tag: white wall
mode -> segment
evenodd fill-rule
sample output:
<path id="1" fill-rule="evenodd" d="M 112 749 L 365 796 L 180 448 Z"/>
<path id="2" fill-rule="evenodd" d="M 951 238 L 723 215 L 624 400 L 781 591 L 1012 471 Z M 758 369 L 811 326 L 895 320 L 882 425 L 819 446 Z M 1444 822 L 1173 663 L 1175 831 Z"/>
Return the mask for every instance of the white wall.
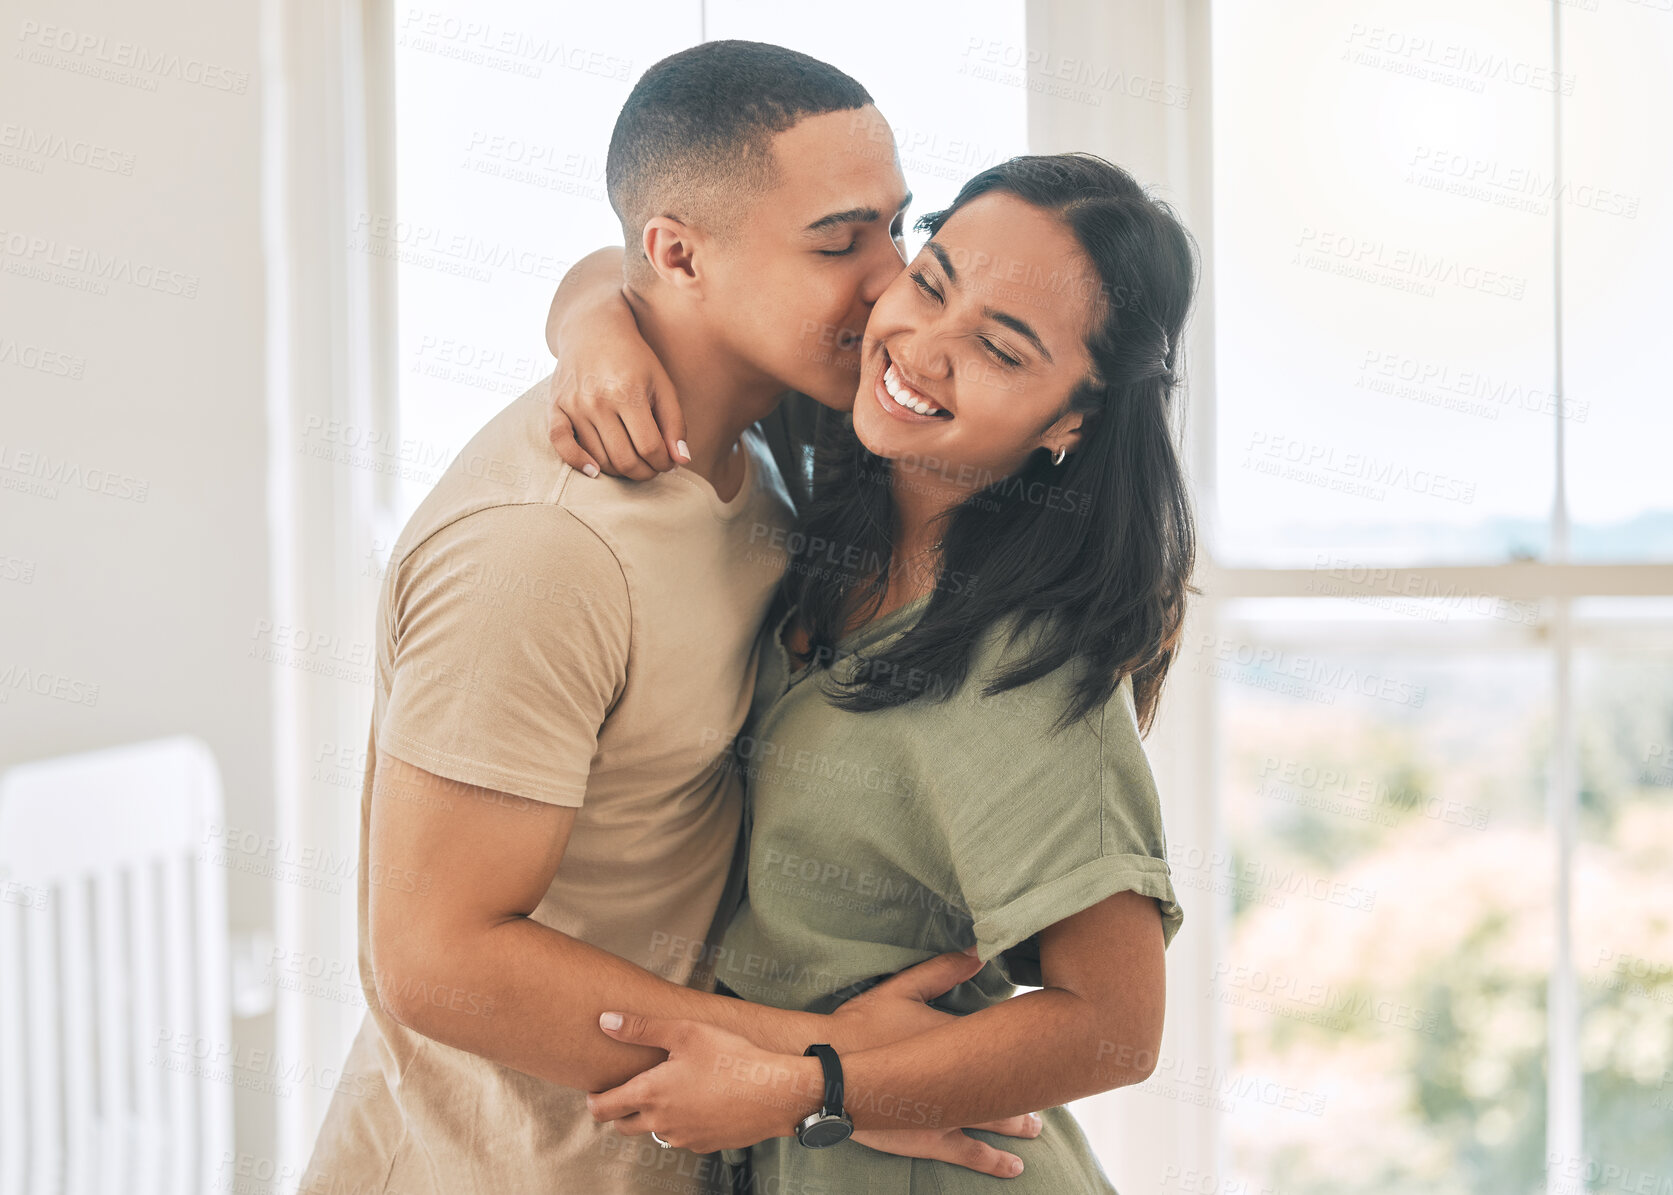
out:
<path id="1" fill-rule="evenodd" d="M 181 732 L 207 740 L 223 770 L 228 824 L 270 832 L 273 811 L 272 666 L 250 656 L 269 605 L 258 6 L 193 0 L 152 0 L 141 8 L 108 0 L 0 0 L 0 580 L 0 765 Z M 229 868 L 230 928 L 236 934 L 271 924 L 275 885 L 260 876 Z M 241 1150 L 268 1154 L 272 1113 L 263 1096 L 236 1093 Z M 261 1049 L 271 1037 L 271 1016 L 235 1022 L 235 1049 Z"/>

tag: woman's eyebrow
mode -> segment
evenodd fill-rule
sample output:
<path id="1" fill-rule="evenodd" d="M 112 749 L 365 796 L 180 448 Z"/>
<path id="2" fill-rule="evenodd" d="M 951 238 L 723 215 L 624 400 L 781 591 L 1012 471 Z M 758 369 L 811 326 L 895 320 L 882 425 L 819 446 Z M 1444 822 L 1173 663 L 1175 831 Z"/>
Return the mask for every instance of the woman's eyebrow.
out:
<path id="1" fill-rule="evenodd" d="M 1036 331 L 1024 320 L 994 308 L 984 306 L 983 316 L 1020 334 L 1032 343 L 1048 363 L 1054 363 L 1053 357 Z M 950 283 L 957 284 L 958 276 L 953 266 L 951 256 L 946 249 L 932 239 L 924 246 L 937 258 Z"/>
<path id="2" fill-rule="evenodd" d="M 1019 318 L 990 307 L 983 307 L 984 316 L 1019 333 L 1031 342 L 1043 356 L 1048 363 L 1053 363 L 1052 356 L 1039 336 L 1031 326 Z"/>
<path id="3" fill-rule="evenodd" d="M 958 275 L 952 263 L 951 257 L 945 249 L 933 239 L 926 242 L 926 248 L 937 258 L 950 283 L 956 284 L 958 280 Z"/>

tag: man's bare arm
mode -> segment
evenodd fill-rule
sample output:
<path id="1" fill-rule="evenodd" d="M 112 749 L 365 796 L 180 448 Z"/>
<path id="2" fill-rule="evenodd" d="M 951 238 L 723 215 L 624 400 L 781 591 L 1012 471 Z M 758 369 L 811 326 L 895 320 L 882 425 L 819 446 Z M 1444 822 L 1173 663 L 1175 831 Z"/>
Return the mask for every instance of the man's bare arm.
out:
<path id="1" fill-rule="evenodd" d="M 724 1025 L 751 1039 L 775 1039 L 799 1053 L 811 1017 L 682 987 L 602 950 L 531 920 L 564 856 L 576 810 L 447 780 L 385 754 L 377 760 L 370 827 L 370 875 L 419 875 L 429 884 L 369 885 L 370 953 L 380 1001 L 398 1021 L 428 1037 L 563 1085 L 589 1090 L 612 1086 L 661 1060 L 662 1051 L 614 1042 L 596 1028 L 599 1012 L 625 1003 Z"/>
<path id="2" fill-rule="evenodd" d="M 920 1002 L 973 975 L 979 964 L 948 955 L 927 961 L 888 982 L 900 999 L 868 1001 L 863 1016 L 831 1017 L 778 1009 L 680 986 L 591 945 L 531 920 L 563 859 L 576 810 L 452 781 L 383 753 L 377 762 L 370 823 L 369 874 L 424 877 L 428 884 L 369 884 L 369 917 L 371 963 L 380 1001 L 399 1022 L 428 1037 L 563 1085 L 595 1092 L 616 1085 L 663 1059 L 663 1050 L 614 1041 L 598 1029 L 599 1013 L 615 1007 L 641 1008 L 660 1016 L 700 1020 L 743 1036 L 773 1052 L 799 1054 L 810 1041 L 895 1041 L 945 1017 Z"/>

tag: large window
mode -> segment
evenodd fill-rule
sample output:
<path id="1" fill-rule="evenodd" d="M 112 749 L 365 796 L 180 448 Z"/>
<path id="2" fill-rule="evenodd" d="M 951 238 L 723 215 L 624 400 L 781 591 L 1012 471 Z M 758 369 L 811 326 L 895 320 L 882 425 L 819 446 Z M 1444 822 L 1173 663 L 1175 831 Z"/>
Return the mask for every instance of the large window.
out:
<path id="1" fill-rule="evenodd" d="M 1673 426 L 1659 344 L 1673 297 L 1673 151 L 1643 131 L 1672 101 L 1673 13 L 1660 6 L 1602 0 L 1542 4 L 1279 1 L 1213 7 L 1214 467 L 1203 497 L 1217 569 L 1201 633 L 1183 663 L 1210 678 L 1224 850 L 1175 861 L 1187 887 L 1229 903 L 1229 945 L 1203 986 L 1227 1034 L 1233 1071 L 1283 1099 L 1225 1104 L 1219 1126 L 1240 1189 L 1311 1193 L 1663 1190 L 1673 1169 L 1673 911 L 1666 861 L 1673 849 L 1673 601 L 1672 505 L 1667 446 Z"/>
<path id="2" fill-rule="evenodd" d="M 1193 1035 L 1140 1091 L 1078 1108 L 1123 1188 L 1355 1193 L 1663 1190 L 1673 1168 L 1673 894 L 1665 863 L 1673 848 L 1673 415 L 1658 358 L 1673 297 L 1673 148 L 1654 128 L 1673 106 L 1673 11 L 1661 0 L 1285 1 L 1123 7 L 1122 79 L 1210 76 L 1190 106 L 1059 105 L 1073 137 L 1039 107 L 1033 129 L 1134 165 L 1153 127 L 1190 141 L 1176 159 L 1211 166 L 1213 209 L 1188 212 L 1209 249 L 1213 367 L 1190 395 L 1206 586 L 1174 701 L 1204 702 L 1184 748 L 1214 779 L 1169 790 L 1170 844 L 1187 929 L 1170 952 L 1171 1025 L 1202 1009 L 1221 1034 Z M 870 88 L 895 131 L 916 215 L 944 204 L 970 173 L 1028 147 L 1028 49 L 1078 62 L 1079 34 L 1029 48 L 1027 31 L 1080 31 L 1108 12 L 1059 0 L 850 4 L 839 11 L 750 0 L 666 0 L 624 8 L 495 0 L 403 8 L 397 15 L 398 187 L 393 244 L 399 260 L 400 436 L 370 447 L 405 478 L 403 520 L 470 433 L 551 367 L 541 330 L 551 292 L 569 263 L 621 235 L 603 194 L 603 159 L 614 114 L 639 73 L 661 56 L 709 37 L 744 37 L 789 44 L 844 67 Z M 1189 1148 L 1120 1136 L 1158 1107 L 1175 1123 L 1208 1123 Z M 1168 40 L 1206 27 L 1183 75 Z M 1131 1168 L 1140 1152 L 1174 1159 L 1157 1171 Z M 1128 64 L 1154 34 L 1158 62 Z"/>

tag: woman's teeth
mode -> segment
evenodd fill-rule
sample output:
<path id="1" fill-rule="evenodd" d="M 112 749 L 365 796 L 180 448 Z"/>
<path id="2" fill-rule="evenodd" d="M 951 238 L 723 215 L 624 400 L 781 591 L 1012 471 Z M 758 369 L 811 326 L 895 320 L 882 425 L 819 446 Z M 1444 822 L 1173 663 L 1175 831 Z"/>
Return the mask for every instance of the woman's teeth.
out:
<path id="1" fill-rule="evenodd" d="M 883 377 L 884 388 L 897 404 L 923 415 L 939 415 L 944 410 L 928 402 L 900 380 L 894 365 L 890 364 Z"/>

